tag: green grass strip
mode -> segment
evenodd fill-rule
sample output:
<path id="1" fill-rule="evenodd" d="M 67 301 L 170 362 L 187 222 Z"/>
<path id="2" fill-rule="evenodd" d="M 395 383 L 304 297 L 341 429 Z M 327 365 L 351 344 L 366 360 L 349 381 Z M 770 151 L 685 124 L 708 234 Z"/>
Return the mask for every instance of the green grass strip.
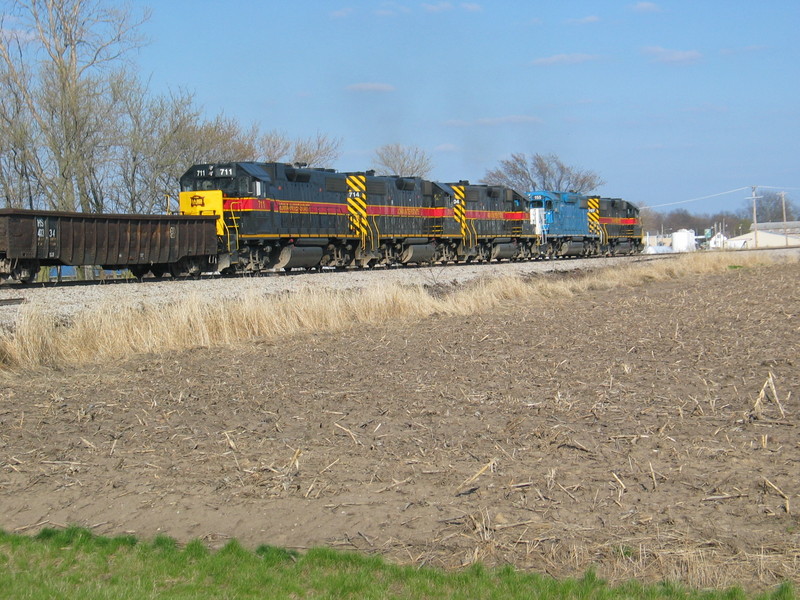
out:
<path id="1" fill-rule="evenodd" d="M 700 591 L 669 583 L 646 585 L 633 581 L 612 587 L 589 571 L 580 579 L 556 580 L 546 576 L 520 572 L 509 566 L 490 570 L 478 564 L 456 572 L 387 564 L 382 558 L 319 548 L 302 553 L 264 545 L 251 552 L 234 540 L 213 553 L 199 540 L 181 547 L 169 537 L 158 537 L 146 543 L 130 536 L 101 537 L 79 527 L 62 530 L 45 529 L 33 538 L 0 531 L 0 598 L 29 599 L 138 599 L 291 598 L 302 599 L 503 599 L 548 600 L 552 599 L 631 600 L 671 599 L 736 600 L 744 599 L 793 600 L 796 596 L 789 582 L 761 595 L 748 595 L 739 588 L 717 591 Z"/>

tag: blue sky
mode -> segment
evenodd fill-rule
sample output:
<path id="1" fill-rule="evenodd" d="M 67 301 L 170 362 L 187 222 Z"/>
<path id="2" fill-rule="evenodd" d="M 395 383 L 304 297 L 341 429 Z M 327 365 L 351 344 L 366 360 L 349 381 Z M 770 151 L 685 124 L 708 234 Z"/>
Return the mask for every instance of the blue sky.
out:
<path id="1" fill-rule="evenodd" d="M 180 88 L 190 90 L 210 117 L 221 112 L 246 124 L 257 121 L 264 130 L 279 129 L 294 138 L 322 133 L 343 139 L 343 155 L 333 167 L 342 170 L 369 169 L 374 149 L 389 142 L 417 146 L 429 153 L 435 165 L 432 179 L 478 181 L 510 153 L 556 153 L 565 163 L 598 172 L 607 182 L 598 192 L 669 210 L 682 207 L 694 213 L 741 208 L 752 184 L 787 189 L 790 198 L 800 199 L 800 1 L 792 0 L 530 1 L 394 1 L 336 0 L 288 1 L 134 0 L 133 8 L 150 7 L 152 14 L 142 31 L 150 40 L 136 58 L 154 93 Z"/>

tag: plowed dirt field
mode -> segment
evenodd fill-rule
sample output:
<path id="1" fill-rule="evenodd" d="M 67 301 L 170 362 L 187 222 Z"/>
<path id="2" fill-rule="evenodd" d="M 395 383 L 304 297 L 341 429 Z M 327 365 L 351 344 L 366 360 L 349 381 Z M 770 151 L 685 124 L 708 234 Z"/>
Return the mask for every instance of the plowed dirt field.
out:
<path id="1" fill-rule="evenodd" d="M 738 584 L 761 589 L 786 578 L 800 581 L 800 263 L 791 263 L 613 290 L 535 305 L 511 301 L 500 311 L 463 318 L 440 317 L 215 349 L 202 349 L 63 371 L 49 369 L 4 376 L 0 397 L 0 528 L 23 533 L 78 523 L 100 534 L 169 535 L 183 542 L 199 537 L 215 547 L 234 537 L 249 548 L 267 544 L 299 548 L 323 545 L 384 555 L 391 561 L 453 568 L 478 560 L 490 565 L 507 564 L 557 576 L 579 576 L 592 565 L 603 578 L 673 579 L 700 586 Z"/>

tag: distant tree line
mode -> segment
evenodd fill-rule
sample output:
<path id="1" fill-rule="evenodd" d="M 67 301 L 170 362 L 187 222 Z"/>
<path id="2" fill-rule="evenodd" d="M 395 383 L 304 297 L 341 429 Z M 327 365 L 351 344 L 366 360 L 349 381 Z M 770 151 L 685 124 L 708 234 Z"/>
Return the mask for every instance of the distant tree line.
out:
<path id="1" fill-rule="evenodd" d="M 690 229 L 701 235 L 706 229 L 717 230 L 730 238 L 750 231 L 753 223 L 752 204 L 751 200 L 744 200 L 738 209 L 727 211 L 718 211 L 714 213 L 692 213 L 683 208 L 665 212 L 660 212 L 645 206 L 640 207 L 644 230 L 653 233 L 670 233 L 682 229 Z M 787 194 L 783 200 L 777 192 L 761 192 L 756 202 L 756 218 L 759 223 L 782 222 L 785 204 L 786 221 L 794 221 L 800 219 L 800 209 L 795 201 Z"/>

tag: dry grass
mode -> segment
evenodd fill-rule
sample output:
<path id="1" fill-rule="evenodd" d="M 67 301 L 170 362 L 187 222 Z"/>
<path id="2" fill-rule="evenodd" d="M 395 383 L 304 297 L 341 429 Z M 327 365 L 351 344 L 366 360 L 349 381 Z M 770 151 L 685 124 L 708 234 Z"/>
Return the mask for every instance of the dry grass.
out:
<path id="1" fill-rule="evenodd" d="M 346 292 L 326 289 L 268 296 L 254 294 L 221 302 L 191 297 L 166 305 L 154 306 L 107 304 L 80 313 L 67 323 L 60 322 L 34 303 L 22 309 L 13 331 L 0 334 L 0 366 L 12 370 L 42 365 L 63 366 L 127 358 L 137 354 L 181 350 L 194 347 L 220 347 L 248 340 L 271 340 L 303 332 L 333 332 L 364 324 L 378 324 L 399 318 L 413 320 L 438 315 L 467 315 L 489 310 L 511 299 L 528 299 L 535 305 L 588 294 L 595 290 L 637 286 L 653 281 L 720 272 L 736 267 L 755 267 L 777 261 L 769 257 L 728 253 L 700 253 L 667 260 L 630 264 L 579 274 L 553 278 L 537 276 L 484 278 L 442 294 L 433 294 L 423 286 L 377 286 Z"/>

